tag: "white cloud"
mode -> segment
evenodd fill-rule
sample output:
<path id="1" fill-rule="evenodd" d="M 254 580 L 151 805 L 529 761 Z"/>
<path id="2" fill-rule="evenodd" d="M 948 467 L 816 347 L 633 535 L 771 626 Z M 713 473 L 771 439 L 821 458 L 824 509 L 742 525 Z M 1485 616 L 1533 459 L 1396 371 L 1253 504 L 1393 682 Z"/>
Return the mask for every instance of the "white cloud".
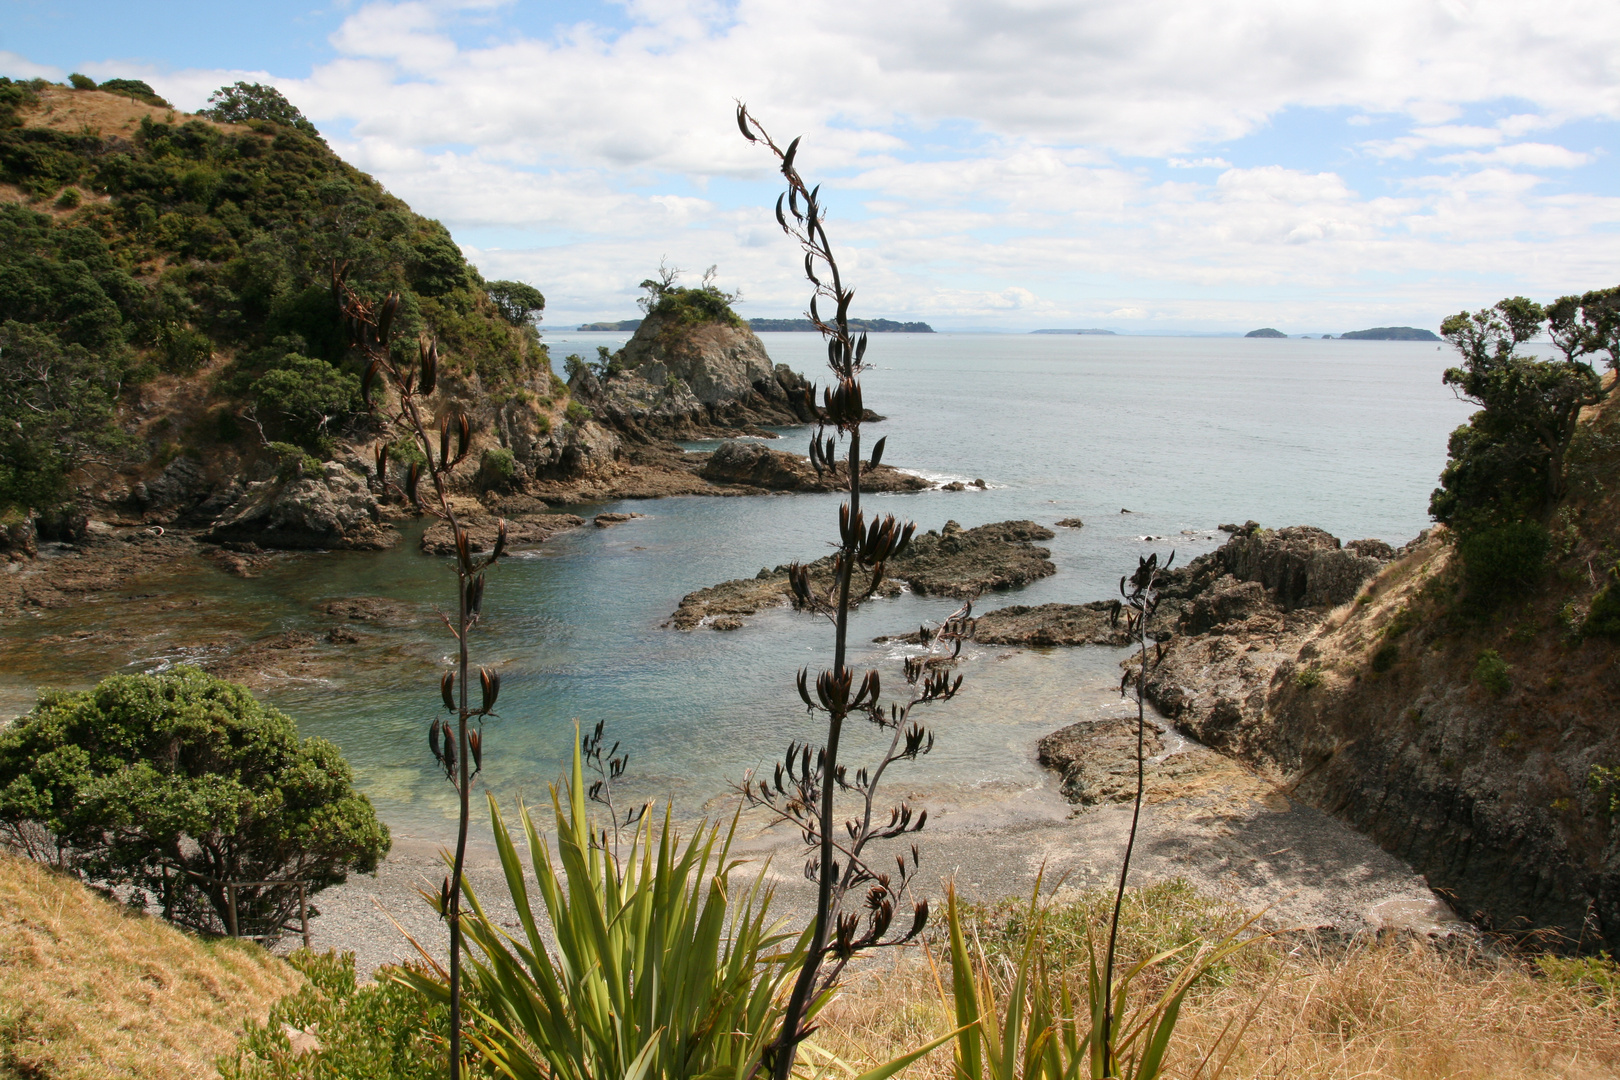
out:
<path id="1" fill-rule="evenodd" d="M 529 279 L 546 291 L 553 320 L 630 314 L 636 286 L 662 254 L 695 270 L 716 261 L 756 314 L 789 314 L 805 303 L 796 254 L 770 221 L 771 162 L 730 124 L 734 97 L 744 98 L 783 138 L 805 132 L 805 163 L 829 184 L 830 224 L 869 313 L 971 323 L 997 319 L 1250 320 L 1289 304 L 1335 312 L 1453 310 L 1484 287 L 1543 294 L 1620 279 L 1612 231 L 1620 221 L 1620 199 L 1550 190 L 1531 170 L 1570 169 L 1595 159 L 1545 133 L 1574 120 L 1620 121 L 1620 13 L 1610 0 L 1553 0 L 1533 7 L 1504 0 L 1369 0 L 1351 6 L 1318 0 L 905 0 L 825 0 L 805 8 L 770 0 L 623 0 L 631 27 L 615 32 L 584 22 L 540 38 L 498 32 L 469 45 L 468 20 L 502 19 L 501 3 L 411 0 L 360 5 L 330 40 L 338 55 L 299 78 L 224 71 L 141 75 L 187 109 L 230 80 L 272 81 L 331 135 L 335 147 L 425 213 L 446 221 L 488 275 Z M 1286 111 L 1307 109 L 1397 133 L 1350 148 L 1357 161 L 1284 166 L 1226 146 L 1282 152 L 1268 126 Z M 1508 101 L 1513 113 L 1483 120 L 1478 106 Z"/>
<path id="2" fill-rule="evenodd" d="M 63 81 L 68 73 L 57 67 L 37 63 L 22 55 L 0 49 L 0 74 L 15 79 L 45 78 L 54 81 Z"/>

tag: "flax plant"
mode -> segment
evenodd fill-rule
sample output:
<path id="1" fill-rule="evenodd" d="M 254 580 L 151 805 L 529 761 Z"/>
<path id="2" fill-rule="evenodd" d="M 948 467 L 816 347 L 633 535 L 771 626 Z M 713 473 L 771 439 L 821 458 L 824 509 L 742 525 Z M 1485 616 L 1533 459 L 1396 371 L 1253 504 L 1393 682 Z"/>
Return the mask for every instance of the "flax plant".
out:
<path id="1" fill-rule="evenodd" d="M 477 668 L 481 699 L 475 708 L 469 698 L 471 668 L 467 636 L 480 619 L 486 573 L 503 554 L 508 532 L 503 519 L 490 554 L 475 557 L 470 536 L 459 520 L 448 492 L 449 474 L 470 453 L 471 426 L 465 412 L 443 412 L 434 439 L 423 411 L 437 384 L 438 352 L 435 340 L 419 340 L 416 363 L 400 360 L 394 354 L 394 323 L 402 300 L 393 292 L 376 306 L 358 295 L 345 281 L 346 264 L 334 263 L 331 281 L 349 343 L 366 364 L 361 390 L 368 410 L 379 408 L 375 390 L 380 380 L 394 391 L 395 401 L 386 414 L 391 426 L 404 427 L 419 446 L 427 465 L 411 461 L 399 478 L 390 480 L 387 445 L 376 452 L 376 479 L 383 489 L 405 499 L 414 510 L 445 522 L 451 530 L 456 550 L 457 592 L 456 614 L 441 616 L 458 644 L 457 664 L 440 679 L 441 702 L 452 720 L 433 719 L 428 734 L 430 752 L 459 795 L 457 841 L 449 870 L 433 903 L 450 928 L 448 988 L 449 1020 L 449 1076 L 459 1080 L 462 1067 L 462 1016 L 463 888 L 471 787 L 482 768 L 482 729 L 484 719 L 493 715 L 500 688 L 500 674 L 486 667 Z M 431 494 L 422 492 L 424 473 L 431 486 Z"/>
<path id="2" fill-rule="evenodd" d="M 953 697 L 962 682 L 914 657 L 907 664 L 908 701 L 883 706 L 878 672 L 869 670 L 859 681 L 846 664 L 851 605 L 872 594 L 883 580 L 885 563 L 905 549 L 916 527 L 888 515 L 868 522 L 860 504 L 862 470 L 879 464 L 886 440 L 877 439 L 868 462 L 862 460 L 862 423 L 865 415 L 860 384 L 868 336 L 850 334 L 848 314 L 854 291 L 845 284 L 825 227 L 818 187 L 809 187 L 795 166 L 799 138 L 781 149 L 741 103 L 735 116 L 743 137 L 775 155 L 787 187 L 775 206 L 778 225 L 799 245 L 812 294 L 807 315 L 826 339 L 832 380 L 818 407 L 811 387 L 806 398 L 818 421 L 808 454 L 816 470 L 841 478 L 849 499 L 839 508 L 839 544 L 829 585 L 812 580 L 807 566 L 793 564 L 789 574 L 794 607 L 824 615 L 834 627 L 833 665 L 812 680 L 808 668 L 797 673 L 798 693 L 809 713 L 826 716 L 826 737 L 821 746 L 792 743 L 769 781 L 750 774 L 740 787 L 749 802 L 798 827 L 812 852 L 804 871 L 818 889 L 805 955 L 765 1062 L 776 1080 L 788 1080 L 800 1042 L 810 1033 L 810 1021 L 852 956 L 865 949 L 899 945 L 913 940 L 928 923 L 928 903 L 912 897 L 910 887 L 920 861 L 917 844 L 896 855 L 893 873 L 881 868 L 867 846 L 874 841 L 900 839 L 923 829 L 928 814 L 901 802 L 883 816 L 875 796 L 888 765 L 930 752 L 934 735 L 910 718 L 914 705 Z M 851 773 L 839 754 L 844 721 L 859 714 L 890 734 L 889 745 L 875 765 Z M 971 601 L 949 619 L 931 644 L 957 649 L 972 631 Z M 855 802 L 854 816 L 838 825 L 834 798 L 843 791 Z M 911 904 L 909 925 L 895 926 L 895 909 Z M 839 441 L 845 440 L 843 461 L 839 461 Z M 832 305 L 824 319 L 821 303 Z"/>

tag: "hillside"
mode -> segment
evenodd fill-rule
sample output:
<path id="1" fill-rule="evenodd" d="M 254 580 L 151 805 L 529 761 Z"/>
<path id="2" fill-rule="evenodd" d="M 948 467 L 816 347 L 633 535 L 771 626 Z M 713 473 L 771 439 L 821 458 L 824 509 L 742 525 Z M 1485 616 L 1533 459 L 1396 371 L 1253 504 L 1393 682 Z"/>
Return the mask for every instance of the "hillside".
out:
<path id="1" fill-rule="evenodd" d="M 160 1079 L 213 1075 L 214 1058 L 232 1048 L 245 1020 L 263 1021 L 275 1001 L 299 987 L 303 976 L 254 944 L 227 940 L 207 944 L 155 919 L 99 897 L 75 881 L 37 863 L 0 853 L 0 1076 L 56 1080 L 91 1080 L 112 1076 Z"/>
<path id="2" fill-rule="evenodd" d="M 1620 520 L 1620 409 L 1612 396 L 1587 416 L 1569 454 L 1569 492 L 1551 514 L 1552 549 L 1531 590 L 1486 609 L 1469 604 L 1464 573 L 1445 528 L 1438 526 L 1397 553 L 1360 549 L 1383 563 L 1350 558 L 1355 571 L 1334 571 L 1338 541 L 1312 530 L 1264 531 L 1253 525 L 1213 557 L 1201 585 L 1181 588 L 1179 633 L 1166 642 L 1149 680 L 1149 694 L 1164 713 L 1203 742 L 1237 756 L 1290 787 L 1296 796 L 1355 825 L 1422 873 L 1463 915 L 1509 935 L 1551 930 L 1553 946 L 1620 949 L 1620 675 L 1613 596 Z"/>
<path id="3" fill-rule="evenodd" d="M 80 501 L 106 516 L 171 521 L 218 513 L 253 482 L 308 459 L 344 458 L 379 432 L 360 407 L 358 371 L 345 353 L 330 287 L 334 264 L 347 264 L 348 279 L 367 296 L 401 292 L 403 341 L 427 334 L 439 340 L 447 386 L 437 408 L 466 407 L 487 443 L 500 440 L 503 427 L 547 431 L 567 403 L 532 321 L 544 298 L 521 283 L 485 281 L 468 265 L 443 225 L 417 215 L 373 179 L 340 160 L 300 116 L 296 127 L 258 119 L 232 125 L 107 93 L 0 79 L 0 373 L 6 462 L 0 469 L 0 511 L 45 513 L 58 503 Z"/>
<path id="4" fill-rule="evenodd" d="M 1441 338 L 1429 330 L 1411 327 L 1380 327 L 1344 333 L 1339 336 L 1342 340 L 1386 340 L 1440 342 Z"/>

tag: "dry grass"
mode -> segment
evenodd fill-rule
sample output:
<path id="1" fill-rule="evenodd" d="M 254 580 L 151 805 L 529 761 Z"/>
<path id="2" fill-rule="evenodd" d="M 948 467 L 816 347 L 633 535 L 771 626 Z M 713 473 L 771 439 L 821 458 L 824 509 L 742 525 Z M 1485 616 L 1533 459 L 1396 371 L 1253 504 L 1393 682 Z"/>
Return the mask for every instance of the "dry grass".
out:
<path id="1" fill-rule="evenodd" d="M 77 882 L 36 863 L 0 853 L 0 1078 L 43 1080 L 120 1077 L 173 1078 L 214 1075 L 213 1059 L 233 1045 L 246 1018 L 264 1019 L 274 1001 L 301 985 L 302 976 L 252 943 L 200 941 L 150 917 L 127 910 L 92 893 Z"/>
<path id="2" fill-rule="evenodd" d="M 1517 1080 L 1610 1078 L 1620 1076 L 1620 1003 L 1611 989 L 1542 977 L 1525 962 L 1443 954 L 1427 944 L 1409 939 L 1316 950 L 1270 944 L 1256 951 L 1224 983 L 1195 994 L 1183 1011 L 1168 1076 L 1185 1078 L 1232 1018 L 1254 1015 L 1224 1075 L 1228 1078 L 1290 1078 L 1296 1080 Z M 905 959 L 884 961 L 852 976 L 824 1014 L 814 1042 L 857 1072 L 949 1030 L 949 1014 L 926 958 L 914 953 Z M 906 1071 L 911 1080 L 953 1080 L 948 1046 Z M 846 1071 L 831 1063 L 832 1076 Z M 948 967 L 939 976 L 949 983 Z"/>

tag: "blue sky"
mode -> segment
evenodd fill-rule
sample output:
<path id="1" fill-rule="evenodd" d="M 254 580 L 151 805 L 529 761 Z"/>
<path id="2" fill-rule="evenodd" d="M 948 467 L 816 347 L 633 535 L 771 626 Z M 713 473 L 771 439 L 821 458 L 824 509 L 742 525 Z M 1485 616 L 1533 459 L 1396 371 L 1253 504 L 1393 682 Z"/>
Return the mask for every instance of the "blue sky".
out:
<path id="1" fill-rule="evenodd" d="M 730 102 L 740 96 L 783 137 L 804 134 L 801 168 L 825 183 L 833 230 L 867 315 L 925 319 L 941 328 L 1104 326 L 1127 332 L 1243 331 L 1261 325 L 1314 334 L 1396 323 L 1435 327 L 1444 315 L 1518 293 L 1543 298 L 1620 282 L 1620 5 L 1573 0 L 1530 5 L 1482 0 L 1365 0 L 1355 5 L 1278 0 L 949 0 L 788 4 L 758 0 L 631 0 L 621 3 L 436 0 L 310 5 L 0 0 L 0 74 L 145 78 L 182 108 L 200 108 L 211 89 L 239 78 L 274 83 L 313 119 L 337 149 L 424 213 L 442 219 L 486 276 L 526 279 L 547 294 L 549 323 L 633 316 L 636 285 L 664 258 L 696 275 L 713 263 L 750 315 L 797 315 L 807 301 L 793 249 L 770 221 L 776 189 L 763 155 L 737 137 Z"/>

